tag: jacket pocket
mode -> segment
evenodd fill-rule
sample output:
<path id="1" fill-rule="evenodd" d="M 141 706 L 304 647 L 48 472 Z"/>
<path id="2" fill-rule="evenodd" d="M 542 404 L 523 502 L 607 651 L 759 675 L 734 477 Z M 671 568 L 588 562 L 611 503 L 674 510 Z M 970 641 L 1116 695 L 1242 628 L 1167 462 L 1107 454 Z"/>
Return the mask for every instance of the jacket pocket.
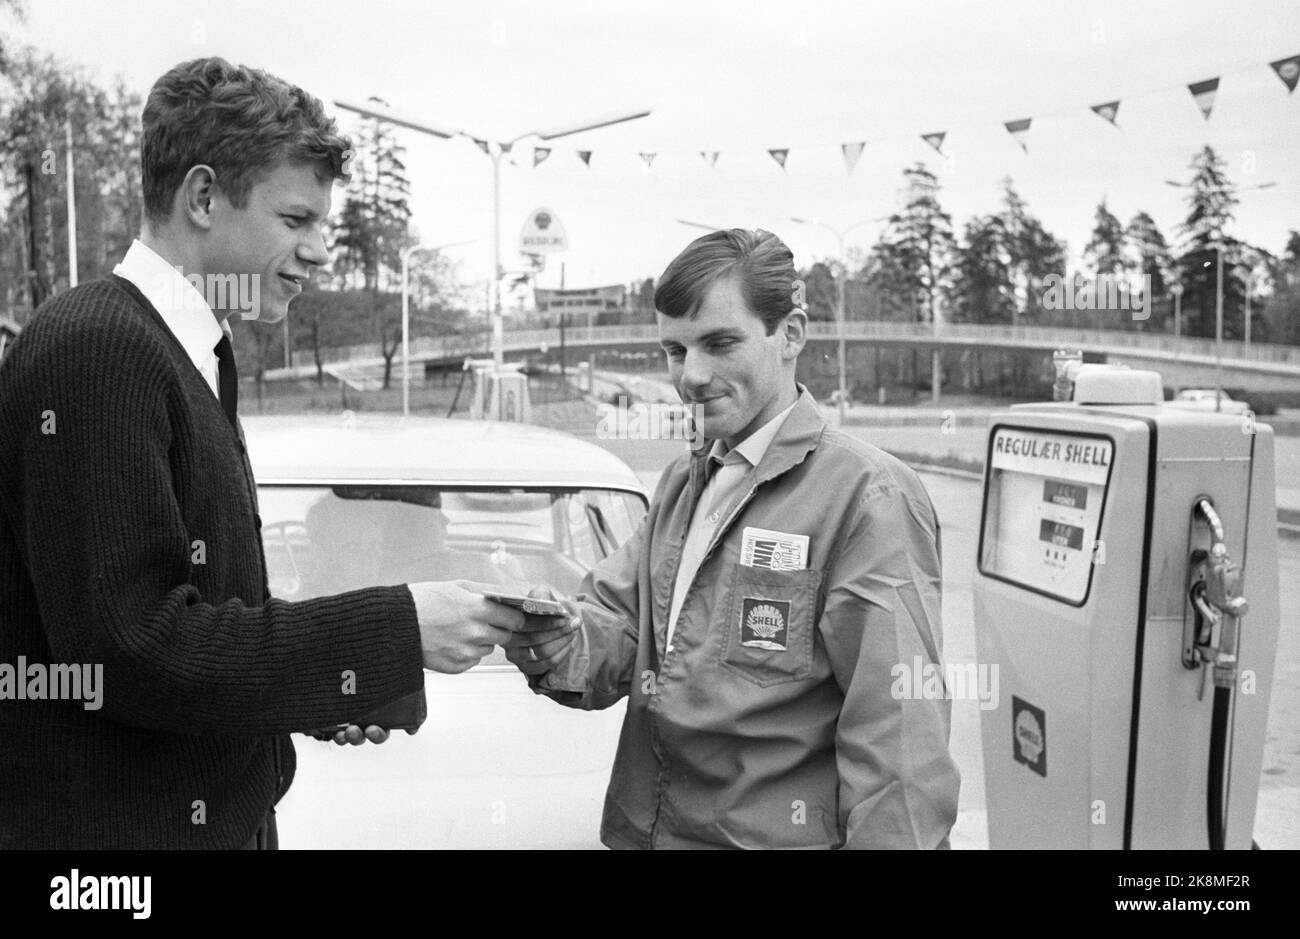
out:
<path id="1" fill-rule="evenodd" d="M 784 571 L 738 566 L 732 583 L 721 653 L 721 664 L 757 685 L 765 687 L 806 678 L 811 674 L 813 657 L 814 609 L 821 572 L 816 570 Z"/>

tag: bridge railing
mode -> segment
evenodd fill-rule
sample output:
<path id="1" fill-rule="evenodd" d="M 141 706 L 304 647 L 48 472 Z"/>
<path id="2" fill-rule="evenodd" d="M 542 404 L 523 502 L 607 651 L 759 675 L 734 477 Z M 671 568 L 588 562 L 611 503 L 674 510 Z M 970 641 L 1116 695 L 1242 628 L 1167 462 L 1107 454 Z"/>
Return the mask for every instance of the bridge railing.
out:
<path id="1" fill-rule="evenodd" d="M 1213 358 L 1217 347 L 1213 338 L 1175 337 L 1160 333 L 1075 329 L 1063 327 L 953 323 L 942 324 L 937 331 L 931 324 L 856 321 L 844 324 L 844 339 L 975 346 L 1041 349 L 1070 346 L 1092 351 L 1121 353 L 1125 350 L 1158 354 L 1162 357 Z M 647 324 L 584 327 L 576 326 L 566 328 L 566 343 L 573 346 L 612 345 L 627 343 L 658 345 L 657 326 Z M 423 359 L 453 359 L 489 356 L 486 333 L 474 335 L 418 338 L 411 341 L 411 356 Z M 1222 352 L 1225 360 L 1300 366 L 1300 347 L 1224 340 Z M 507 351 L 559 347 L 559 329 L 507 330 L 504 344 Z M 376 343 L 322 349 L 323 362 L 381 358 L 380 345 Z M 809 324 L 809 338 L 817 340 L 834 340 L 839 337 L 838 324 L 818 322 Z M 308 366 L 314 361 L 311 351 L 296 351 L 293 355 L 294 366 Z"/>

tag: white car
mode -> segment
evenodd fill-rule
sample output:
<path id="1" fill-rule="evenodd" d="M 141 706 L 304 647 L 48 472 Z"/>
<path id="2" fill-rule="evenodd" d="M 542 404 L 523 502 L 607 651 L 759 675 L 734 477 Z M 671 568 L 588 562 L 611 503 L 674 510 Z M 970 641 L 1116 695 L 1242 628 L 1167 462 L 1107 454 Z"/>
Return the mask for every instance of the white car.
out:
<path id="1" fill-rule="evenodd" d="M 1216 411 L 1216 393 L 1214 389 L 1187 389 L 1179 392 L 1167 405 L 1190 409 Z M 1239 415 L 1251 410 L 1246 402 L 1234 400 L 1224 393 L 1219 392 L 1217 408 L 1221 413 Z"/>
<path id="2" fill-rule="evenodd" d="M 257 483 L 271 593 L 293 601 L 378 584 L 465 578 L 519 593 L 544 582 L 567 594 L 575 591 L 587 570 L 633 534 L 646 513 L 647 495 L 634 473 L 613 454 L 568 435 L 528 425 L 429 418 L 350 417 L 249 417 L 243 422 Z M 599 822 L 624 708 L 587 713 L 564 708 L 528 689 L 525 678 L 497 650 L 477 667 L 457 676 L 426 673 L 427 720 L 414 736 L 396 731 L 385 744 L 351 747 L 294 736 L 299 763 L 293 786 L 275 810 L 283 848 L 599 848 Z"/>

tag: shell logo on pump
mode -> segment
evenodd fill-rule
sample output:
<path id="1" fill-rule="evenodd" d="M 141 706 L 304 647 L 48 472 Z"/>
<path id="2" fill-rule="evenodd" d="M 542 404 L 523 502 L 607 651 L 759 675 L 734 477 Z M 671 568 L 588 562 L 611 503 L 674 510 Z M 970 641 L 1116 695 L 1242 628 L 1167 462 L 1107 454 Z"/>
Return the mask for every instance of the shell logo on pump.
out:
<path id="1" fill-rule="evenodd" d="M 1041 776 L 1046 777 L 1046 759 L 1045 716 L 1042 710 L 1013 695 L 1012 700 L 1013 754 L 1016 761 L 1024 764 Z"/>

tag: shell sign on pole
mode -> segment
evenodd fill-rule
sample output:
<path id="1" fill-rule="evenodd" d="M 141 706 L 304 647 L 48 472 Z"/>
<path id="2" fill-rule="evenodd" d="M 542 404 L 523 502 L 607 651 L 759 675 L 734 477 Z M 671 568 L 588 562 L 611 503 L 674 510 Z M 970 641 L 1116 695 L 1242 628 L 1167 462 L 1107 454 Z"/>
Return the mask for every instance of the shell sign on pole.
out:
<path id="1" fill-rule="evenodd" d="M 564 252 L 568 250 L 567 237 L 563 227 L 555 213 L 546 208 L 539 208 L 529 215 L 520 234 L 519 251 L 526 254 L 546 254 Z"/>

